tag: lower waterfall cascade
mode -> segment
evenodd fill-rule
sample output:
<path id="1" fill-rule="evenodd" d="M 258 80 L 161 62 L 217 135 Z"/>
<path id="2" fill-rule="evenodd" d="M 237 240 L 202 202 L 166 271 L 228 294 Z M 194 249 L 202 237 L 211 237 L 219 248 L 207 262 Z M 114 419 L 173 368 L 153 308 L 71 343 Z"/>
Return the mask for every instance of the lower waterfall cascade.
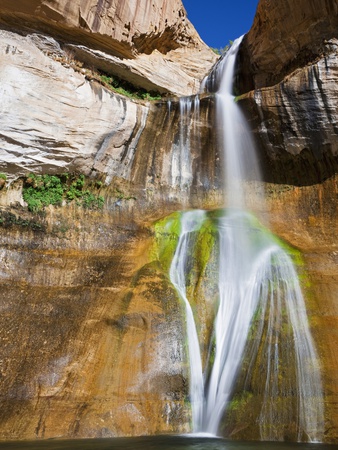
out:
<path id="1" fill-rule="evenodd" d="M 310 331 L 305 304 L 296 270 L 285 246 L 267 230 L 246 209 L 243 180 L 254 177 L 259 180 L 259 168 L 247 124 L 232 94 L 232 89 L 237 52 L 241 42 L 241 38 L 235 42 L 227 53 L 216 65 L 214 70 L 203 84 L 209 90 L 216 89 L 217 127 L 223 131 L 220 135 L 220 144 L 224 149 L 224 163 L 226 208 L 220 212 L 193 210 L 180 213 L 178 227 L 180 231 L 169 271 L 170 279 L 183 302 L 186 314 L 187 346 L 190 370 L 190 397 L 192 416 L 192 432 L 197 433 L 203 432 L 217 435 L 222 427 L 222 422 L 231 404 L 235 389 L 252 396 L 252 377 L 259 376 L 262 388 L 258 395 L 260 411 L 256 420 L 261 440 L 285 440 L 285 429 L 292 429 L 296 441 L 320 442 L 323 437 L 324 408 L 319 360 Z M 212 310 L 213 329 L 201 336 L 198 309 L 195 299 L 202 287 L 191 274 L 192 269 L 199 265 L 199 277 L 214 274 L 212 284 L 208 292 L 214 293 L 208 301 Z M 202 252 L 208 248 L 203 264 L 197 262 Z M 189 140 L 185 134 L 180 146 L 188 146 Z M 183 99 L 184 105 L 180 111 L 189 111 L 187 100 Z M 259 201 L 264 202 L 264 196 L 258 188 Z"/>

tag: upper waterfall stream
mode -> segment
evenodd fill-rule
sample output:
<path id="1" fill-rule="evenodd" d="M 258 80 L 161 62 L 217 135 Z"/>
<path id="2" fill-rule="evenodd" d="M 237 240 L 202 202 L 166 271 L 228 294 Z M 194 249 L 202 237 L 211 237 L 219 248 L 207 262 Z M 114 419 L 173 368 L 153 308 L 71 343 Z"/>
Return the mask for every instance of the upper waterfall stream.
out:
<path id="1" fill-rule="evenodd" d="M 227 208 L 220 214 L 198 210 L 183 212 L 180 217 L 180 234 L 170 269 L 170 279 L 185 304 L 190 372 L 190 397 L 194 432 L 219 433 L 224 418 L 235 394 L 244 402 L 255 394 L 259 411 L 256 418 L 261 440 L 284 440 L 286 435 L 294 435 L 298 441 L 321 441 L 323 430 L 323 405 L 321 379 L 318 358 L 310 332 L 305 305 L 297 275 L 291 259 L 278 240 L 257 221 L 246 209 L 243 182 L 254 175 L 255 179 L 259 179 L 259 169 L 248 126 L 232 94 L 235 60 L 242 39 L 238 39 L 217 65 L 204 86 L 219 87 L 216 94 L 217 118 L 221 145 L 224 149 L 225 195 Z M 207 293 L 216 292 L 204 304 L 211 304 L 213 329 L 202 333 L 198 299 L 204 295 L 206 290 L 201 288 L 201 278 L 208 277 L 209 281 L 211 272 L 214 278 Z M 190 112 L 185 99 L 181 111 Z M 189 140 L 185 134 L 182 138 L 185 147 Z M 198 271 L 198 282 L 192 273 Z M 260 202 L 265 201 L 259 191 Z M 199 263 L 202 254 L 205 261 Z M 190 150 L 185 148 L 184 155 Z"/>

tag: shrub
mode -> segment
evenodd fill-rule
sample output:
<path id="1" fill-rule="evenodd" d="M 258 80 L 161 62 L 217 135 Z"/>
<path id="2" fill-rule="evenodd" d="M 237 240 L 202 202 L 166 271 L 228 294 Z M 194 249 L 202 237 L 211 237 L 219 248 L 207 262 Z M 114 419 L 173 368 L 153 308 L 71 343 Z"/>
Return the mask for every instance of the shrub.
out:
<path id="1" fill-rule="evenodd" d="M 6 184 L 7 176 L 5 174 L 1 173 L 0 174 L 0 190 L 3 189 L 3 188 Z"/>
<path id="2" fill-rule="evenodd" d="M 51 204 L 56 205 L 61 204 L 63 198 L 64 190 L 61 180 L 58 176 L 50 175 L 42 175 L 38 176 L 30 173 L 26 180 L 26 183 L 23 189 L 23 198 L 27 204 L 29 211 L 36 212 L 42 209 L 42 208 Z"/>
<path id="3" fill-rule="evenodd" d="M 149 92 L 144 89 L 135 87 L 130 83 L 115 76 L 111 76 L 104 74 L 100 74 L 100 79 L 106 86 L 110 88 L 114 91 L 120 94 L 131 98 L 147 100 L 151 101 L 155 100 L 159 100 L 162 98 L 160 94 L 156 92 Z"/>
<path id="4" fill-rule="evenodd" d="M 68 202 L 75 200 L 77 205 L 89 209 L 102 209 L 104 204 L 104 197 L 96 195 L 88 190 L 84 190 L 85 182 L 85 177 L 81 174 L 77 176 L 67 174 L 57 175 L 39 175 L 29 174 L 26 178 L 23 189 L 23 198 L 27 204 L 29 210 L 33 212 L 37 212 L 49 205 L 60 205 L 64 199 Z"/>

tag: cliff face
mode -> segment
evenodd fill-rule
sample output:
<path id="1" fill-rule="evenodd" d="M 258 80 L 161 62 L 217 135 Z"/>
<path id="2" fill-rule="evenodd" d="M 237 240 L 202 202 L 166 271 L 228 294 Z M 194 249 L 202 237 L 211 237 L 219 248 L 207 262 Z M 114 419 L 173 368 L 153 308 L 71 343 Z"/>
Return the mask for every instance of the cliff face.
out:
<path id="1" fill-rule="evenodd" d="M 2 113 L 1 117 L 2 163 L 3 169 L 17 176 L 37 167 L 43 172 L 53 171 L 60 172 L 78 158 L 91 161 L 84 170 L 89 173 L 92 167 L 94 159 L 102 146 L 106 137 L 118 133 L 116 144 L 116 152 L 123 149 L 135 129 L 135 137 L 139 127 L 141 132 L 148 112 L 147 107 L 111 94 L 99 84 L 90 83 L 83 75 L 45 55 L 48 51 L 61 58 L 63 52 L 54 40 L 33 35 L 24 37 L 5 31 L 1 31 L 1 81 Z"/>
<path id="2" fill-rule="evenodd" d="M 297 2 L 288 0 L 280 0 L 276 2 L 268 0 L 260 0 L 252 28 L 246 36 L 242 52 L 242 57 L 245 62 L 247 69 L 244 75 L 247 81 L 251 77 L 244 89 L 247 91 L 253 88 L 260 88 L 274 85 L 296 69 L 322 57 L 327 51 L 326 41 L 337 37 L 338 15 L 338 4 L 333 0 L 326 1 L 316 0 L 301 0 Z"/>
<path id="3" fill-rule="evenodd" d="M 26 26 L 30 24 L 57 32 L 61 35 L 65 30 L 68 39 L 83 42 L 83 38 L 95 48 L 105 49 L 128 58 L 138 53 L 151 53 L 154 49 L 164 54 L 179 47 L 190 45 L 198 46 L 201 42 L 192 25 L 188 22 L 184 8 L 180 0 L 174 0 L 170 2 L 138 2 L 128 3 L 117 0 L 101 1 L 97 2 L 92 0 L 58 1 L 43 0 L 39 1 L 18 1 L 15 6 L 9 1 L 4 0 L 1 6 L 3 14 L 3 21 L 14 21 L 19 24 L 18 18 L 24 18 Z"/>
<path id="4" fill-rule="evenodd" d="M 2 348 L 1 367 L 1 403 L 0 426 L 2 439 L 62 436 L 103 437 L 123 435 L 135 435 L 188 430 L 189 412 L 185 400 L 187 393 L 187 374 L 182 315 L 179 302 L 173 289 L 168 285 L 158 264 L 152 261 L 149 232 L 131 221 L 115 220 L 112 214 L 84 212 L 72 208 L 67 211 L 55 210 L 44 223 L 44 231 L 36 232 L 26 227 L 1 230 L 1 288 L 3 295 L 0 339 Z"/>
<path id="5" fill-rule="evenodd" d="M 325 401 L 325 439 L 330 442 L 337 442 L 337 417 L 335 405 L 337 400 L 337 364 L 334 355 L 338 349 L 328 334 L 336 335 L 338 324 L 335 298 L 337 294 L 337 243 L 334 236 L 337 232 L 337 172 L 338 168 L 337 65 L 337 28 L 338 14 L 336 2 L 293 2 L 281 0 L 277 2 L 260 1 L 252 28 L 243 41 L 239 62 L 238 89 L 245 93 L 239 97 L 239 102 L 248 119 L 255 137 L 263 169 L 263 179 L 268 182 L 265 189 L 269 201 L 271 226 L 277 234 L 301 250 L 305 259 L 305 267 L 312 283 L 304 288 L 308 299 L 307 307 L 310 315 L 312 332 L 318 347 L 321 359 Z M 237 434 L 236 427 L 230 425 L 228 431 Z M 247 421 L 244 411 L 240 421 Z"/>
<path id="6" fill-rule="evenodd" d="M 151 1 L 127 3 L 121 0 L 101 1 L 41 1 L 32 0 L 15 2 L 3 1 L 0 7 L 0 21 L 3 25 L 26 33 L 30 31 L 41 32 L 54 37 L 62 43 L 71 45 L 70 53 L 85 60 L 88 64 L 102 69 L 107 73 L 118 76 L 139 87 L 164 93 L 174 93 L 180 95 L 187 95 L 197 92 L 201 80 L 216 60 L 215 54 L 204 44 L 187 18 L 185 10 L 180 0 L 167 2 Z"/>
<path id="7" fill-rule="evenodd" d="M 110 91 L 95 80 L 88 80 L 87 72 L 80 72 L 73 69 L 64 58 L 64 53 L 53 39 L 34 34 L 23 37 L 11 32 L 1 31 L 2 44 L 0 50 L 3 56 L 0 63 L 1 95 L 2 99 L 0 123 L 1 155 L 0 169 L 7 174 L 8 180 L 16 179 L 32 171 L 38 173 L 62 173 L 66 171 L 77 171 L 91 177 L 100 178 L 107 186 L 114 180 L 130 183 L 138 192 L 137 197 L 145 197 L 145 189 L 162 190 L 164 202 L 169 188 L 175 197 L 182 188 L 186 191 L 185 202 L 189 200 L 193 186 L 204 192 L 210 187 L 220 186 L 220 171 L 216 147 L 211 145 L 209 151 L 205 151 L 207 139 L 212 142 L 212 125 L 208 117 L 213 114 L 207 106 L 214 101 L 210 99 L 201 100 L 205 105 L 196 125 L 200 102 L 198 97 L 185 100 L 191 112 L 184 121 L 180 121 L 180 105 L 177 100 L 156 102 L 136 101 Z M 192 155 L 189 148 L 180 144 L 180 134 L 191 143 Z M 199 132 L 203 129 L 201 142 L 194 130 Z M 179 162 L 186 159 L 186 167 Z"/>
<path id="8" fill-rule="evenodd" d="M 257 141 L 261 154 L 264 170 L 264 178 L 269 181 L 299 185 L 305 185 L 319 183 L 337 173 L 338 167 L 338 118 L 336 113 L 338 104 L 337 76 L 338 62 L 338 42 L 335 38 L 325 43 L 326 56 L 313 63 L 297 69 L 281 81 L 273 86 L 254 90 L 242 96 L 240 102 L 247 115 Z"/>
<path id="9" fill-rule="evenodd" d="M 215 208 L 223 206 L 222 165 L 214 129 L 215 115 L 213 95 L 154 102 L 132 100 L 108 90 L 87 67 L 91 65 L 147 89 L 182 94 L 194 93 L 214 58 L 196 36 L 179 2 L 148 3 L 104 2 L 56 2 L 35 0 L 28 2 L 1 2 L 1 23 L 8 28 L 0 32 L 0 125 L 1 153 L 0 172 L 8 176 L 0 186 L 1 317 L 0 337 L 2 344 L 0 438 L 115 436 L 188 431 L 190 418 L 184 312 L 154 249 L 154 222 L 176 210 L 192 208 Z M 337 345 L 338 315 L 335 300 L 338 294 L 337 273 L 337 79 L 336 2 L 260 1 L 253 28 L 242 43 L 239 79 L 243 94 L 238 99 L 252 126 L 262 163 L 268 209 L 249 204 L 264 219 L 268 214 L 272 230 L 303 253 L 310 283 L 305 286 L 311 329 L 321 357 L 326 410 L 325 439 L 334 443 L 338 436 L 337 395 Z M 22 178 L 30 172 L 41 173 L 83 172 L 87 183 L 96 183 L 106 202 L 102 211 L 84 210 L 76 202 L 34 213 L 28 212 L 22 198 Z M 227 436 L 249 439 L 258 438 L 256 418 L 249 414 L 248 404 L 224 423 Z M 20 28 L 20 35 L 7 29 Z M 253 184 L 248 183 L 249 200 Z"/>
<path id="10" fill-rule="evenodd" d="M 212 140 L 208 106 L 198 117 L 195 97 L 187 101 L 194 114 L 183 123 L 180 119 L 180 105 L 177 100 L 156 102 L 136 101 L 109 91 L 87 69 L 74 66 L 66 51 L 52 37 L 34 33 L 23 36 L 6 30 L 1 30 L 1 172 L 7 175 L 7 185 L 0 190 L 1 215 L 0 232 L 2 262 L 1 275 L 3 325 L 0 338 L 3 346 L 0 387 L 1 397 L 0 433 L 3 439 L 65 436 L 94 437 L 149 434 L 169 432 L 185 432 L 189 430 L 190 410 L 188 403 L 188 372 L 182 306 L 154 252 L 152 222 L 172 210 L 193 205 L 217 205 L 220 200 L 220 170 L 215 146 L 206 151 L 206 140 Z M 22 204 L 22 177 L 30 173 L 61 173 L 73 171 L 83 173 L 90 179 L 103 181 L 100 191 L 106 199 L 104 211 L 83 210 L 77 206 L 49 207 L 44 213 L 32 214 Z M 181 135 L 192 144 L 195 150 L 191 153 L 179 144 Z M 190 127 L 204 130 L 201 143 Z M 213 99 L 204 99 L 206 105 Z"/>

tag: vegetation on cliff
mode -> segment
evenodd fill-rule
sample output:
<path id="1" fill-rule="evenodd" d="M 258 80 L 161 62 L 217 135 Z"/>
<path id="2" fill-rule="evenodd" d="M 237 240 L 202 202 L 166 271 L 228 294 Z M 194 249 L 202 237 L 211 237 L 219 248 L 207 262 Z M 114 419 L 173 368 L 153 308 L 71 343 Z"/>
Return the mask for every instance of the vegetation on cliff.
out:
<path id="1" fill-rule="evenodd" d="M 100 185 L 100 181 L 90 185 L 90 189 L 85 187 L 85 178 L 83 174 L 77 175 L 67 173 L 60 175 L 36 175 L 31 173 L 26 178 L 24 183 L 22 196 L 28 207 L 31 212 L 37 212 L 46 206 L 51 205 L 61 205 L 63 201 L 68 202 L 75 201 L 76 205 L 89 209 L 102 209 L 104 202 L 104 198 L 96 192 Z"/>
<path id="2" fill-rule="evenodd" d="M 107 87 L 115 92 L 130 98 L 146 100 L 152 101 L 156 100 L 160 100 L 162 98 L 160 94 L 155 92 L 148 92 L 144 89 L 135 87 L 130 83 L 115 76 L 114 77 L 106 74 L 99 74 L 99 79 L 104 86 Z"/>
<path id="3" fill-rule="evenodd" d="M 6 184 L 7 176 L 5 174 L 1 173 L 0 174 L 0 191 Z"/>

